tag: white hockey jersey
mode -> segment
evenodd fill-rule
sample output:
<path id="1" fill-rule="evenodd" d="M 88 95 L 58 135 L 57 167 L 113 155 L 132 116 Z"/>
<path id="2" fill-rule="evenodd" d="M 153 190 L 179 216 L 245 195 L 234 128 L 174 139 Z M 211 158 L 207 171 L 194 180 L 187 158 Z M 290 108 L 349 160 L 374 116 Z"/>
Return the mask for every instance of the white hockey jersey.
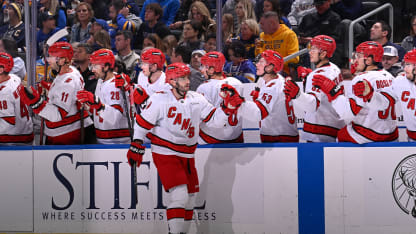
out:
<path id="1" fill-rule="evenodd" d="M 223 126 L 227 122 L 228 117 L 221 109 L 217 109 L 205 99 L 202 95 L 192 91 L 188 91 L 185 98 L 177 100 L 171 90 L 156 93 L 151 96 L 146 107 L 141 113 L 136 115 L 136 121 L 134 131 L 134 139 L 143 140 L 150 130 L 150 135 L 152 152 L 167 155 L 175 155 L 188 158 L 192 158 L 197 146 L 199 131 L 199 126 L 202 121 L 213 127 Z"/>
<path id="2" fill-rule="evenodd" d="M 299 142 L 299 136 L 297 128 L 297 120 L 294 111 L 292 101 L 287 101 L 283 91 L 285 80 L 283 76 L 279 75 L 278 78 L 274 79 L 262 84 L 258 98 L 254 103 L 257 105 L 249 105 L 253 102 L 247 101 L 241 106 L 244 108 L 252 108 L 249 113 L 253 113 L 253 116 L 259 115 L 255 113 L 260 111 L 261 117 L 260 136 L 262 142 Z"/>
<path id="3" fill-rule="evenodd" d="M 392 89 L 397 97 L 402 111 L 404 121 L 407 129 L 407 133 L 409 141 L 416 141 L 416 112 L 415 108 L 416 96 L 416 87 L 415 83 L 411 81 L 406 78 L 406 74 L 401 74 L 396 77 L 393 81 Z"/>
<path id="4" fill-rule="evenodd" d="M 78 70 L 74 67 L 70 65 L 71 72 L 60 75 L 57 76 L 52 83 L 48 95 L 48 102 L 39 114 L 41 117 L 45 118 L 45 135 L 49 137 L 58 137 L 81 129 L 81 115 L 79 106 L 77 103 L 76 93 L 84 88 L 84 82 L 82 77 Z M 93 123 L 86 110 L 83 115 L 84 118 L 84 127 L 90 126 Z"/>
<path id="5" fill-rule="evenodd" d="M 0 84 L 0 144 L 14 145 L 15 144 L 31 144 L 34 138 L 33 130 L 33 126 L 31 117 L 27 107 L 20 99 L 16 90 L 21 83 L 21 79 L 15 75 L 9 74 L 9 79 L 1 83 Z"/>
<path id="6" fill-rule="evenodd" d="M 348 92 L 350 97 L 340 96 L 332 102 L 333 106 L 341 118 L 345 120 L 347 124 L 346 129 L 349 135 L 359 144 L 371 142 L 384 141 L 394 141 L 398 139 L 398 132 L 395 109 L 395 104 L 397 99 L 392 89 L 393 76 L 385 70 L 381 70 L 379 71 L 371 71 L 362 73 L 353 78 L 351 83 L 352 87 L 358 82 L 364 79 L 369 81 L 374 90 L 373 96 L 369 102 L 365 102 L 360 98 L 355 96 L 352 91 Z"/>
<path id="7" fill-rule="evenodd" d="M 137 84 L 141 86 L 146 92 L 149 96 L 157 92 L 171 89 L 171 86 L 167 83 L 166 82 L 166 77 L 164 72 L 163 71 L 161 75 L 154 83 L 150 83 L 150 82 L 147 76 L 144 75 L 143 72 L 140 72 L 139 75 L 137 82 Z"/>
<path id="8" fill-rule="evenodd" d="M 125 103 L 123 97 L 120 89 L 115 87 L 115 76 L 105 81 L 101 79 L 98 80 L 95 92 L 95 95 L 100 98 L 101 101 L 105 106 L 104 110 L 97 112 L 94 109 L 94 125 L 98 143 L 103 144 L 125 144 L 130 143 L 130 132 L 129 132 L 126 114 L 127 111 L 125 105 L 126 103 L 129 109 L 128 103 L 128 99 Z M 125 91 L 126 97 L 128 97 L 128 93 Z"/>
<path id="9" fill-rule="evenodd" d="M 305 111 L 302 139 L 308 142 L 335 142 L 337 136 L 338 130 L 345 126 L 345 123 L 336 112 L 329 101 L 326 94 L 322 92 L 319 88 L 312 86 L 312 80 L 314 75 L 319 74 L 324 76 L 332 80 L 337 84 L 340 84 L 342 80 L 340 70 L 334 63 L 330 63 L 316 69 L 309 74 L 306 79 L 305 92 L 301 92 L 300 96 L 293 101 L 295 108 L 299 108 Z"/>
<path id="10" fill-rule="evenodd" d="M 200 126 L 199 138 L 198 143 L 201 144 L 230 143 L 243 143 L 244 141 L 242 126 L 243 116 L 239 110 L 235 115 L 229 115 L 227 123 L 217 128 L 213 127 L 209 127 L 205 122 L 202 122 Z M 240 94 L 242 89 L 242 83 L 237 79 L 233 77 L 229 77 L 221 80 L 211 79 L 202 84 L 197 88 L 197 92 L 201 94 L 213 105 L 217 108 L 221 108 L 221 104 L 223 100 L 219 95 L 222 84 L 226 83 L 233 86 Z"/>

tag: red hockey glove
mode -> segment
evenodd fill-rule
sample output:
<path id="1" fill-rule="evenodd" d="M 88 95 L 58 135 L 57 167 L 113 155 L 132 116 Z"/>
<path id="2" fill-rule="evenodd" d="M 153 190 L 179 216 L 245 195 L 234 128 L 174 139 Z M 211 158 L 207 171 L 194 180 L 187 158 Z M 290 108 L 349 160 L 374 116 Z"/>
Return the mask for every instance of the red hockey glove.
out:
<path id="1" fill-rule="evenodd" d="M 228 115 L 236 113 L 238 109 L 244 101 L 245 101 L 243 97 L 241 97 L 237 90 L 232 86 L 228 84 L 222 84 L 220 92 L 220 97 L 223 98 L 223 102 L 221 106 L 224 112 Z"/>
<path id="2" fill-rule="evenodd" d="M 126 91 L 130 90 L 131 85 L 130 84 L 131 80 L 129 76 L 123 73 L 115 76 L 115 87 L 120 88 L 124 88 L 125 92 Z"/>
<path id="3" fill-rule="evenodd" d="M 49 91 L 52 83 L 51 82 L 47 82 L 47 81 L 42 80 L 41 79 L 40 84 L 43 89 L 45 89 Z"/>
<path id="4" fill-rule="evenodd" d="M 336 99 L 339 95 L 343 95 L 344 91 L 343 86 L 337 86 L 334 81 L 333 81 L 326 77 L 322 75 L 316 74 L 318 75 L 314 75 L 312 81 L 312 85 L 317 87 L 319 88 L 327 95 L 329 102 L 331 102 Z"/>
<path id="5" fill-rule="evenodd" d="M 312 69 L 303 67 L 301 66 L 300 65 L 297 69 L 297 71 L 298 77 L 302 79 L 302 80 L 306 78 L 308 74 L 312 72 Z"/>
<path id="6" fill-rule="evenodd" d="M 360 81 L 353 85 L 353 87 L 352 87 L 354 95 L 355 95 L 360 98 L 362 98 L 364 102 L 366 102 L 370 101 L 373 95 L 374 91 L 369 81 L 365 79 L 362 80 L 364 81 Z"/>
<path id="7" fill-rule="evenodd" d="M 136 163 L 137 161 L 137 167 L 139 167 L 142 161 L 144 153 L 145 153 L 145 147 L 139 143 L 135 142 L 131 142 L 131 144 L 128 152 L 127 153 L 128 164 L 129 163 L 131 167 L 135 161 Z"/>
<path id="8" fill-rule="evenodd" d="M 39 114 L 46 105 L 47 102 L 45 100 L 39 93 L 36 89 L 31 86 L 32 93 L 28 90 L 23 85 L 19 85 L 17 89 L 17 91 L 23 103 L 30 106 L 35 114 Z"/>
<path id="9" fill-rule="evenodd" d="M 255 87 L 255 89 L 251 91 L 250 96 L 252 96 L 253 101 L 256 101 L 257 100 L 259 95 L 260 89 L 259 87 Z"/>
<path id="10" fill-rule="evenodd" d="M 298 98 L 300 94 L 300 89 L 296 82 L 291 79 L 286 79 L 283 92 L 285 93 L 286 99 L 286 100 L 290 101 L 290 100 Z"/>
<path id="11" fill-rule="evenodd" d="M 139 85 L 134 91 L 133 94 L 134 103 L 138 105 L 139 105 L 145 102 L 149 97 L 145 90 Z"/>
<path id="12" fill-rule="evenodd" d="M 89 91 L 81 90 L 77 92 L 77 98 L 78 100 L 81 104 L 85 104 L 86 103 L 90 105 L 90 108 L 95 109 L 97 112 L 103 109 L 104 107 L 99 98 L 90 92 Z"/>

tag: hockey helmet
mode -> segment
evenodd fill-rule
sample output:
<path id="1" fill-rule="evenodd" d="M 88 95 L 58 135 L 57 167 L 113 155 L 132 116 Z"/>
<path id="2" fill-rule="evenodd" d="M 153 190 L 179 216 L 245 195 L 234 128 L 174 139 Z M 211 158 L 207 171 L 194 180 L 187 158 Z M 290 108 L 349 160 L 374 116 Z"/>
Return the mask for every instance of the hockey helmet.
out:
<path id="1" fill-rule="evenodd" d="M 281 71 L 283 68 L 284 62 L 283 58 L 278 52 L 271 50 L 264 50 L 259 56 L 258 61 L 261 57 L 264 58 L 266 61 L 266 66 L 270 65 L 274 65 L 273 72 L 277 73 Z"/>
<path id="2" fill-rule="evenodd" d="M 153 64 L 157 64 L 157 68 L 161 70 L 162 68 L 163 70 L 163 66 L 166 60 L 165 56 L 162 51 L 156 48 L 151 48 L 144 51 L 141 56 L 141 61 L 146 63 Z"/>
<path id="3" fill-rule="evenodd" d="M 72 47 L 70 43 L 66 42 L 56 42 L 51 46 L 49 47 L 48 52 L 49 56 L 57 57 L 62 58 L 66 58 L 70 61 L 72 59 L 74 52 Z"/>
<path id="4" fill-rule="evenodd" d="M 190 69 L 186 64 L 182 63 L 172 63 L 174 64 L 170 64 L 166 69 L 166 83 L 170 83 L 171 80 L 175 80 L 181 77 L 185 77 L 190 75 Z"/>
<path id="5" fill-rule="evenodd" d="M 219 73 L 223 71 L 223 66 L 224 66 L 226 61 L 224 55 L 220 52 L 215 51 L 207 53 L 205 55 L 201 57 L 201 64 L 210 67 L 214 67 L 214 71 L 217 73 Z"/>
<path id="6" fill-rule="evenodd" d="M 14 65 L 14 62 L 12 57 L 8 53 L 0 52 L 0 66 L 2 66 L 4 67 L 4 71 L 8 73 L 9 72 L 11 71 Z"/>
<path id="7" fill-rule="evenodd" d="M 331 37 L 326 35 L 319 35 L 312 38 L 312 39 L 310 43 L 311 46 L 315 46 L 320 49 L 327 52 L 327 57 L 330 58 L 331 58 L 336 48 L 336 44 L 335 40 Z"/>
<path id="8" fill-rule="evenodd" d="M 112 51 L 108 49 L 99 49 L 91 54 L 90 59 L 90 63 L 93 64 L 98 64 L 104 66 L 107 64 L 111 65 L 110 66 L 110 68 L 114 68 L 115 62 L 115 58 Z"/>
<path id="9" fill-rule="evenodd" d="M 367 41 L 360 44 L 356 47 L 356 52 L 364 54 L 365 59 L 366 58 L 370 56 L 372 56 L 374 61 L 377 62 L 381 62 L 383 56 L 384 50 L 381 44 L 377 42 L 373 41 Z"/>
<path id="10" fill-rule="evenodd" d="M 407 63 L 416 64 L 416 49 L 414 49 L 406 53 L 404 57 L 404 61 Z"/>

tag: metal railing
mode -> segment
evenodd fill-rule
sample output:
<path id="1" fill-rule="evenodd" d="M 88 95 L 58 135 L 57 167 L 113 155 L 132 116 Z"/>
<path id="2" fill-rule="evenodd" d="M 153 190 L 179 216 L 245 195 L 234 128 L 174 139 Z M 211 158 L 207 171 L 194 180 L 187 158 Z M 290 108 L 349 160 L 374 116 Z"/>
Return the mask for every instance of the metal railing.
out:
<path id="1" fill-rule="evenodd" d="M 392 40 L 393 36 L 393 8 L 392 4 L 388 3 L 385 4 L 375 9 L 356 19 L 351 22 L 349 26 L 348 49 L 348 57 L 350 62 L 352 54 L 354 47 L 353 49 L 354 31 L 354 26 L 355 24 L 364 20 L 374 15 L 387 8 L 389 8 L 389 26 L 390 24 L 392 30 L 390 39 Z"/>

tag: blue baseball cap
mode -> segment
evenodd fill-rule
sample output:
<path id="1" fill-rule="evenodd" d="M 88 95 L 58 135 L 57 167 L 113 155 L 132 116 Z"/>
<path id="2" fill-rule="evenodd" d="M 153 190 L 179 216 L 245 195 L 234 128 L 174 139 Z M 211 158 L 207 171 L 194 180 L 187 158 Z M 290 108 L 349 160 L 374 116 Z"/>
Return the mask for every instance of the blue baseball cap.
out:
<path id="1" fill-rule="evenodd" d="M 108 31 L 109 29 L 109 27 L 106 21 L 102 19 L 93 18 L 92 21 L 92 23 L 95 23 L 101 26 L 104 30 Z"/>

